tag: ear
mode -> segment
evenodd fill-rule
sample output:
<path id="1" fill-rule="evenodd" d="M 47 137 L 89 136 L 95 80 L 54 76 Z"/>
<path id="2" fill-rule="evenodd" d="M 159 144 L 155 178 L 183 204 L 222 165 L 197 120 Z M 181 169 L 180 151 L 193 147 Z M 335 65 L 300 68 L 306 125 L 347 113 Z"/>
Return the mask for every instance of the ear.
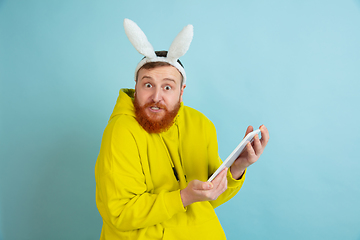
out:
<path id="1" fill-rule="evenodd" d="M 191 25 L 186 25 L 182 30 L 176 37 L 172 43 L 169 49 L 167 56 L 167 58 L 172 60 L 175 61 L 185 54 L 188 50 L 190 45 L 193 38 L 193 26 Z"/>
<path id="2" fill-rule="evenodd" d="M 155 58 L 157 56 L 156 55 L 152 46 L 144 33 L 138 26 L 136 23 L 129 19 L 124 19 L 124 26 L 125 32 L 130 41 L 137 51 L 141 54 L 147 57 L 151 58 Z"/>
<path id="3" fill-rule="evenodd" d="M 183 96 L 184 90 L 186 86 L 186 84 L 185 84 L 181 87 L 180 94 L 180 102 L 184 101 L 183 100 Z"/>
<path id="4" fill-rule="evenodd" d="M 137 91 L 137 81 L 135 81 L 134 92 L 134 99 Z"/>

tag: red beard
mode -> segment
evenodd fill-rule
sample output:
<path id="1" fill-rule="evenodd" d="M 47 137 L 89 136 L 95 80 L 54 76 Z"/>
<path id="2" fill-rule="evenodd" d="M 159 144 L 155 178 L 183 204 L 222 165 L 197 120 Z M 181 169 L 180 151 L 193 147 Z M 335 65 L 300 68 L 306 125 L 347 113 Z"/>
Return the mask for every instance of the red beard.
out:
<path id="1" fill-rule="evenodd" d="M 135 110 L 136 119 L 139 124 L 149 133 L 160 133 L 168 130 L 173 124 L 175 118 L 179 110 L 180 106 L 180 101 L 175 105 L 174 110 L 170 111 L 166 108 L 166 106 L 160 103 L 151 102 L 141 106 L 140 105 L 136 97 L 136 95 L 133 103 Z M 157 107 L 165 110 L 165 114 L 162 118 L 158 119 L 159 117 L 159 113 L 150 113 L 149 117 L 145 110 L 146 109 L 150 107 Z"/>

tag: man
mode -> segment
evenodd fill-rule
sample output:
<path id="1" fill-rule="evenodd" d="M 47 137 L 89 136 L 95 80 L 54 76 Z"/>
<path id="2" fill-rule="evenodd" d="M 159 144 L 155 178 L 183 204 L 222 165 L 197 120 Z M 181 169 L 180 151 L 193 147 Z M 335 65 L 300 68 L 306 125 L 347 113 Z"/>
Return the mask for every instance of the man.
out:
<path id="1" fill-rule="evenodd" d="M 136 69 L 135 74 L 135 89 L 122 89 L 115 107 L 104 133 L 100 151 L 95 168 L 97 207 L 103 219 L 101 239 L 227 239 L 213 209 L 235 196 L 244 182 L 246 168 L 258 160 L 268 141 L 269 135 L 265 126 L 260 127 L 262 138 L 256 137 L 253 143 L 247 145 L 246 149 L 229 169 L 224 169 L 211 183 L 206 180 L 222 164 L 219 157 L 215 127 L 203 114 L 191 108 L 184 106 L 182 100 L 184 90 L 186 86 L 186 75 L 183 67 L 178 58 L 186 52 L 192 39 L 192 26 L 187 26 L 175 39 L 168 52 L 154 52 L 143 33 L 134 22 L 126 19 L 124 23 L 125 30 L 130 40 L 137 50 L 145 56 Z M 247 134 L 254 129 L 250 125 Z"/>

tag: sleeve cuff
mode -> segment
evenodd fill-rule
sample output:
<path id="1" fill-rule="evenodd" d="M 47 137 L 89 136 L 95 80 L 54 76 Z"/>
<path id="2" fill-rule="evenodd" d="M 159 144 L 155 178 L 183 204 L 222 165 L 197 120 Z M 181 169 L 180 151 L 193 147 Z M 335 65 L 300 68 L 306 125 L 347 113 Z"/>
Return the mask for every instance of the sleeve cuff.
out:
<path id="1" fill-rule="evenodd" d="M 186 210 L 184 207 L 181 199 L 180 190 L 176 190 L 176 191 L 169 192 L 165 194 L 164 199 L 166 208 L 169 215 L 171 218 L 174 214 L 178 213 L 187 211 Z"/>
<path id="2" fill-rule="evenodd" d="M 234 188 L 238 187 L 242 185 L 245 179 L 245 175 L 246 175 L 247 170 L 246 168 L 243 174 L 240 178 L 241 179 L 234 179 L 231 173 L 230 169 L 229 167 L 227 177 L 228 183 L 228 187 L 230 188 Z"/>

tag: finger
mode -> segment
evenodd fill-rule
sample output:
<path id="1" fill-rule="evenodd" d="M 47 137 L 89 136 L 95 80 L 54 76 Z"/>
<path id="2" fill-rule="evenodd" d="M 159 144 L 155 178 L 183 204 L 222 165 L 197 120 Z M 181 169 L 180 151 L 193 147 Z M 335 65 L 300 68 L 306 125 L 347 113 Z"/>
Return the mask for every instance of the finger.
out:
<path id="1" fill-rule="evenodd" d="M 248 142 L 246 146 L 246 150 L 249 158 L 251 158 L 256 155 L 255 152 L 255 151 L 251 143 L 252 142 Z"/>
<path id="2" fill-rule="evenodd" d="M 218 192 L 223 192 L 225 188 L 226 190 L 227 184 L 227 174 L 228 168 L 224 168 L 226 169 L 222 170 L 221 174 L 217 175 L 219 176 L 218 182 L 216 182 L 216 186 L 214 183 L 214 190 Z"/>
<path id="3" fill-rule="evenodd" d="M 266 146 L 269 140 L 269 134 L 268 129 L 264 126 L 266 125 L 261 125 L 259 128 L 261 132 L 261 139 L 260 141 L 263 148 Z"/>
<path id="4" fill-rule="evenodd" d="M 253 131 L 253 127 L 251 126 L 252 125 L 248 126 L 244 137 L 248 134 Z"/>
<path id="5" fill-rule="evenodd" d="M 262 145 L 258 135 L 255 135 L 254 140 L 252 145 L 256 155 L 258 155 L 258 156 L 262 154 L 264 147 Z"/>
<path id="6" fill-rule="evenodd" d="M 219 184 L 222 184 L 220 183 L 224 180 L 223 179 L 227 177 L 227 172 L 228 168 L 226 168 L 222 170 L 216 177 L 212 182 L 213 184 L 213 188 L 218 188 Z"/>
<path id="7" fill-rule="evenodd" d="M 228 183 L 227 176 L 227 172 L 229 171 L 226 170 L 224 175 L 224 179 L 223 177 L 221 184 L 223 189 L 225 188 L 226 190 L 227 186 L 227 181 Z"/>
<path id="8" fill-rule="evenodd" d="M 227 189 L 227 178 L 224 178 L 222 182 L 215 188 L 213 190 L 215 195 L 219 196 L 221 194 Z"/>
<path id="9" fill-rule="evenodd" d="M 225 176 L 226 178 L 228 168 L 224 168 L 215 178 L 213 181 L 212 181 L 214 185 L 218 185 Z"/>

